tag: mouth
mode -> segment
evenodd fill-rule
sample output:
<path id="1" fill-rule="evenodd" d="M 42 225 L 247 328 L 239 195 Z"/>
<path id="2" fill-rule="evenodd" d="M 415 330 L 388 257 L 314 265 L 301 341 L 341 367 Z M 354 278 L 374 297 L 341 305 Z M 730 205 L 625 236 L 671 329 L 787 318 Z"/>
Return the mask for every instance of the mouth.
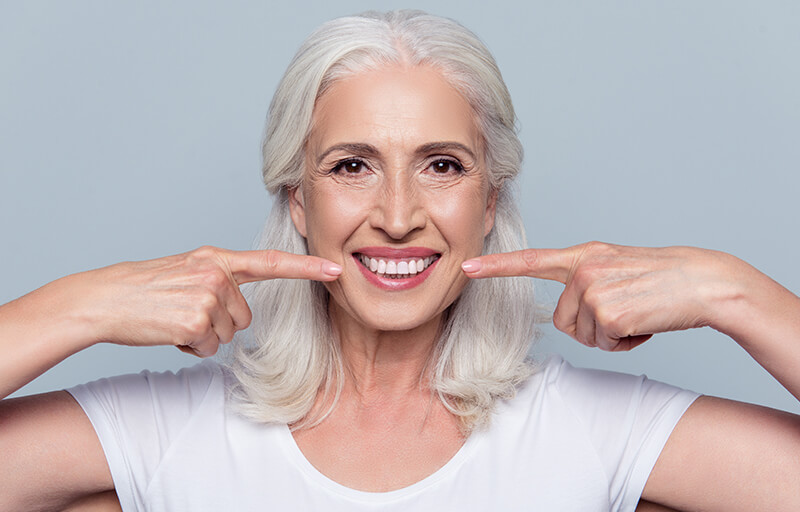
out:
<path id="1" fill-rule="evenodd" d="M 352 255 L 362 273 L 368 281 L 381 288 L 389 290 L 402 290 L 412 288 L 422 283 L 426 279 L 442 254 L 426 248 L 416 248 L 398 249 L 374 247 L 361 249 Z"/>
<path id="2" fill-rule="evenodd" d="M 383 257 L 371 257 L 361 253 L 355 253 L 354 256 L 361 265 L 372 273 L 378 276 L 390 279 L 403 279 L 415 276 L 423 272 L 439 258 L 439 254 L 423 257 L 393 258 Z"/>

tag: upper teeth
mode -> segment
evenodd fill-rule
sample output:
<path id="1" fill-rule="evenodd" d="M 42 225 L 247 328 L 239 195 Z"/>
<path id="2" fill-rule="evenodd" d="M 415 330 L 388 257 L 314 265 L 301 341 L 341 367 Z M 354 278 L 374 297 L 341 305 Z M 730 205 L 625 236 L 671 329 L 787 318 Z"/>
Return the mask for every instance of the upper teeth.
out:
<path id="1" fill-rule="evenodd" d="M 439 257 L 435 255 L 423 258 L 384 259 L 382 258 L 371 258 L 365 255 L 361 254 L 359 258 L 362 264 L 372 272 L 381 275 L 388 277 L 393 277 L 410 275 L 414 275 L 421 272 Z"/>

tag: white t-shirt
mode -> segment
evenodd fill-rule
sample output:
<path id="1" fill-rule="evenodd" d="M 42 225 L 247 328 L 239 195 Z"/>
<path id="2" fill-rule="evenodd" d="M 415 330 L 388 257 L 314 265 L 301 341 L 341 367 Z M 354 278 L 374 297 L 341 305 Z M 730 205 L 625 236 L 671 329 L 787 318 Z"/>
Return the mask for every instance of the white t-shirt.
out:
<path id="1" fill-rule="evenodd" d="M 385 493 L 362 492 L 342 486 L 320 473 L 304 458 L 286 425 L 253 423 L 226 408 L 226 372 L 209 360 L 177 373 L 143 373 L 99 380 L 69 390 L 86 412 L 102 442 L 123 511 L 373 511 L 516 510 L 569 511 L 634 510 L 650 472 L 674 426 L 697 394 L 639 377 L 595 370 L 575 369 L 559 358 L 552 358 L 520 388 L 516 397 L 498 404 L 490 429 L 473 433 L 454 457 L 435 473 L 409 487 Z"/>

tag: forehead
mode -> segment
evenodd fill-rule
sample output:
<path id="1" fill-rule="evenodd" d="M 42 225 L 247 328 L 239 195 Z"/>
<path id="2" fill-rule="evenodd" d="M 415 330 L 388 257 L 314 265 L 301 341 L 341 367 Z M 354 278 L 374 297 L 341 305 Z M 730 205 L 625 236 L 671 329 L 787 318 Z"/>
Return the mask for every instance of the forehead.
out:
<path id="1" fill-rule="evenodd" d="M 314 110 L 312 131 L 308 149 L 320 151 L 331 145 L 346 142 L 366 142 L 378 148 L 414 146 L 432 142 L 451 141 L 468 145 L 477 155 L 480 140 L 474 113 L 467 100 L 447 82 L 440 72 L 428 66 L 394 65 L 351 75 L 334 83 L 318 100 Z"/>

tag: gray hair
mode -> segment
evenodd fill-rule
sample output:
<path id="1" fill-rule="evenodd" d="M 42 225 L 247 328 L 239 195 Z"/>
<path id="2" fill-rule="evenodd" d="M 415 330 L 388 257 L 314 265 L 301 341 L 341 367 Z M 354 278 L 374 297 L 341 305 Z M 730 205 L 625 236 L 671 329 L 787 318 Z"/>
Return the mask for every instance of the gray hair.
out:
<path id="1" fill-rule="evenodd" d="M 318 98 L 340 78 L 393 63 L 432 66 L 467 99 L 473 109 L 483 138 L 481 142 L 490 185 L 497 193 L 495 225 L 484 241 L 483 254 L 517 250 L 527 247 L 522 221 L 509 182 L 521 170 L 522 148 L 516 134 L 515 116 L 510 96 L 492 55 L 475 35 L 455 21 L 416 11 L 403 10 L 386 13 L 373 12 L 327 21 L 306 39 L 290 64 L 270 105 L 263 146 L 263 178 L 267 189 L 276 196 L 257 248 L 308 254 L 306 242 L 293 225 L 288 208 L 288 191 L 302 183 L 304 167 L 305 145 L 311 129 L 313 109 Z M 251 328 L 236 340 L 228 363 L 236 382 L 232 390 L 238 410 L 255 421 L 293 423 L 296 429 L 318 423 L 333 409 L 343 386 L 343 364 L 338 343 L 327 316 L 328 293 L 320 282 L 294 280 L 271 280 L 251 284 L 245 291 L 254 316 Z M 527 278 L 472 280 L 448 310 L 430 364 L 430 386 L 451 412 L 461 418 L 465 432 L 488 424 L 496 399 L 513 397 L 517 386 L 533 372 L 526 355 L 535 331 L 532 281 Z M 309 415 L 319 392 L 326 393 L 327 410 Z"/>

